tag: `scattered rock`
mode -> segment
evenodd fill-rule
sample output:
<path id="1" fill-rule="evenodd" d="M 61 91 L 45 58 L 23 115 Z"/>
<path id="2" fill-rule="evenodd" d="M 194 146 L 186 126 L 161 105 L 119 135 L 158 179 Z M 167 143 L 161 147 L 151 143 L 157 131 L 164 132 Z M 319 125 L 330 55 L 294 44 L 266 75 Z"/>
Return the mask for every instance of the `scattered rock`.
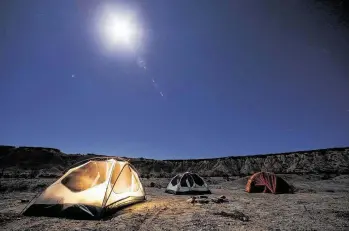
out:
<path id="1" fill-rule="evenodd" d="M 220 195 L 222 196 L 216 198 L 212 198 L 211 201 L 215 203 L 220 203 L 229 202 L 224 195 Z"/>
<path id="2" fill-rule="evenodd" d="M 161 184 L 153 182 L 152 181 L 149 185 L 149 187 L 156 188 L 162 189 L 160 188 L 162 188 Z"/>
<path id="3" fill-rule="evenodd" d="M 209 200 L 205 198 L 200 198 L 195 200 L 196 202 L 201 204 L 205 204 L 209 203 Z"/>
<path id="4" fill-rule="evenodd" d="M 217 198 L 212 198 L 211 201 L 215 203 L 221 203 L 228 202 L 228 200 L 227 199 Z"/>
<path id="5" fill-rule="evenodd" d="M 201 196 L 199 197 L 192 196 L 194 197 L 191 197 L 188 199 L 187 200 L 188 203 L 192 203 L 193 204 L 197 203 L 201 204 L 205 204 L 209 203 L 210 199 L 209 201 L 208 197 L 204 197 L 202 198 Z"/>
<path id="6" fill-rule="evenodd" d="M 30 201 L 27 199 L 22 199 L 18 202 L 23 203 L 28 203 Z"/>
<path id="7" fill-rule="evenodd" d="M 186 202 L 194 204 L 195 203 L 195 199 L 197 198 L 193 197 L 186 200 L 188 201 Z"/>

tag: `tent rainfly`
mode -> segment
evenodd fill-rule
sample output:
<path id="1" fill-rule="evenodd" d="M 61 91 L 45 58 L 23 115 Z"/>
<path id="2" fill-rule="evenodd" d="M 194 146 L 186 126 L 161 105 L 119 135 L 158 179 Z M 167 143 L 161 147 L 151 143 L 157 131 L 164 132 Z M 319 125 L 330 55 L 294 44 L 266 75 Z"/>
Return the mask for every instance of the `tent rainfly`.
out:
<path id="1" fill-rule="evenodd" d="M 260 192 L 277 194 L 278 193 L 286 193 L 291 192 L 291 188 L 287 182 L 283 179 L 281 177 L 277 176 L 273 173 L 263 172 L 259 172 L 254 174 L 249 178 L 249 179 L 246 185 L 245 191 L 251 193 L 256 193 Z"/>
<path id="2" fill-rule="evenodd" d="M 137 173 L 132 165 L 123 160 L 121 161 L 113 159 L 106 159 L 104 160 L 91 160 L 79 166 L 70 169 L 59 179 L 51 185 L 34 201 L 30 205 L 23 213 L 23 215 L 32 216 L 51 216 L 66 217 L 86 219 L 98 219 L 118 208 L 145 200 L 145 193 Z"/>
<path id="3" fill-rule="evenodd" d="M 211 192 L 208 187 L 206 183 L 201 177 L 194 173 L 186 172 L 187 173 L 175 175 L 174 179 L 173 177 L 169 183 L 165 192 L 175 194 L 210 194 Z"/>

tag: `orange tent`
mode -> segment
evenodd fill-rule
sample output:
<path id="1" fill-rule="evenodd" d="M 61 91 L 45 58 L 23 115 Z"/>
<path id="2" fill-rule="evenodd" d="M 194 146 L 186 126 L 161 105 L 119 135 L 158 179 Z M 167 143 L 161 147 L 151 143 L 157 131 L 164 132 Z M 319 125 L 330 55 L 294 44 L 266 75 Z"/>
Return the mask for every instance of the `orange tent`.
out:
<path id="1" fill-rule="evenodd" d="M 275 194 L 278 193 L 287 193 L 291 191 L 288 183 L 280 177 L 275 175 L 274 173 L 263 172 L 259 172 L 252 175 L 247 182 L 245 190 L 250 193 L 258 192 L 271 193 Z"/>

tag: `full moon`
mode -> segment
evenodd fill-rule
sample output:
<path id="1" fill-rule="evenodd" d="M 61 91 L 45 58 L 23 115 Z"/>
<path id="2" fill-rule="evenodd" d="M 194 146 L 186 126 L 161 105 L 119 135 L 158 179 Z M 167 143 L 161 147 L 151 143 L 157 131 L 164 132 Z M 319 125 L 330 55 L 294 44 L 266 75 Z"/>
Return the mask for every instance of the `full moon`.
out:
<path id="1" fill-rule="evenodd" d="M 132 24 L 129 19 L 128 19 L 124 17 L 120 17 L 114 16 L 116 17 L 111 18 L 107 25 L 105 25 L 105 35 L 108 40 L 112 43 L 123 45 L 131 45 L 132 41 L 135 39 L 134 37 L 136 33 L 136 28 Z"/>
<path id="2" fill-rule="evenodd" d="M 98 25 L 100 34 L 104 45 L 108 50 L 112 51 L 116 49 L 126 49 L 131 50 L 136 48 L 140 41 L 141 35 L 141 29 L 139 24 L 135 13 L 129 10 L 124 10 L 110 7 L 106 7 L 100 16 L 100 19 Z"/>

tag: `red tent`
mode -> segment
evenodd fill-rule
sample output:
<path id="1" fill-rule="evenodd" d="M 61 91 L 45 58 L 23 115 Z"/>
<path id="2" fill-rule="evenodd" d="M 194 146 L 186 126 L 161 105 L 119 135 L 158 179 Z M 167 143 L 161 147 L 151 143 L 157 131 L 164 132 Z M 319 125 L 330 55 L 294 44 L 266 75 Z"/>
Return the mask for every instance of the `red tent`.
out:
<path id="1" fill-rule="evenodd" d="M 274 173 L 260 172 L 253 174 L 249 179 L 246 185 L 246 192 L 252 193 L 256 192 L 273 193 L 273 194 L 280 193 L 287 193 L 291 191 L 289 186 L 287 182 L 280 177 L 275 175 Z"/>

